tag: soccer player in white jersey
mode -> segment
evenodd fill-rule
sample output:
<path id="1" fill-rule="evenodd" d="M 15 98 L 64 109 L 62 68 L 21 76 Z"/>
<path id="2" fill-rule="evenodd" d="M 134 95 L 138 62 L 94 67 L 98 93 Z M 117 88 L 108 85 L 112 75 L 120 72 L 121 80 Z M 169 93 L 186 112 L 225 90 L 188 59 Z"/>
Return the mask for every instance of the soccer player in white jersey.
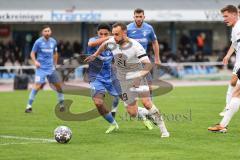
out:
<path id="1" fill-rule="evenodd" d="M 232 95 L 234 88 L 236 85 L 238 81 L 238 76 L 237 78 L 236 72 L 240 67 L 240 61 L 239 56 L 236 56 L 236 61 L 233 69 L 232 76 L 230 82 L 229 86 L 228 84 L 228 89 L 226 95 L 226 104 L 224 110 L 218 115 L 223 116 L 224 116 L 224 115 L 229 108 L 229 104 L 232 97 Z M 233 44 L 232 44 L 229 49 L 226 55 L 223 59 L 223 64 L 226 65 L 227 65 L 230 58 L 235 51 Z M 240 17 L 240 4 L 238 7 L 238 14 Z"/>
<path id="2" fill-rule="evenodd" d="M 95 53 L 85 59 L 86 62 L 90 62 L 94 60 L 100 53 L 109 48 L 113 54 L 115 63 L 117 70 L 117 77 L 120 82 L 121 90 L 121 99 L 124 101 L 127 111 L 131 117 L 136 117 L 138 113 L 137 98 L 140 98 L 144 107 L 149 111 L 148 113 L 153 121 L 159 128 L 162 134 L 161 137 L 169 137 L 169 133 L 166 128 L 162 117 L 157 107 L 153 103 L 150 97 L 150 93 L 146 78 L 145 77 L 152 67 L 151 63 L 142 45 L 135 40 L 127 37 L 127 28 L 125 24 L 121 23 L 114 23 L 112 31 L 113 37 L 103 43 Z"/>
<path id="3" fill-rule="evenodd" d="M 232 46 L 236 52 L 236 59 L 239 59 L 240 57 L 240 21 L 238 15 L 238 11 L 236 7 L 232 5 L 228 5 L 222 9 L 221 10 L 222 16 L 223 14 L 224 22 L 225 22 L 227 26 L 232 27 L 232 32 L 231 36 Z M 208 129 L 209 131 L 218 132 L 227 132 L 227 127 L 234 114 L 239 110 L 240 100 L 240 84 L 237 84 L 233 91 L 232 97 L 229 104 L 228 110 L 226 110 L 226 111 L 223 118 L 220 123 L 212 127 L 209 127 Z M 236 70 L 237 77 L 239 78 L 240 76 L 240 70 L 238 67 Z"/>

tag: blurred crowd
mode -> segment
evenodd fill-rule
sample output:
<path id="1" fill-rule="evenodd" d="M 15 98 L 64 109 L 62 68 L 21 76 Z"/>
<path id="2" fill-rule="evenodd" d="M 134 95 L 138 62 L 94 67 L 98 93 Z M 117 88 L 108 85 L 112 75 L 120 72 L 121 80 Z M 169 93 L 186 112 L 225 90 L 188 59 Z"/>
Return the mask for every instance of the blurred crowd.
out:
<path id="1" fill-rule="evenodd" d="M 226 54 L 228 46 L 227 48 L 221 51 L 215 51 L 210 54 L 206 52 L 207 50 L 201 38 L 197 39 L 193 42 L 187 35 L 182 35 L 179 40 L 177 49 L 176 54 L 173 54 L 171 49 L 167 40 L 159 40 L 160 52 L 160 58 L 163 63 L 170 63 L 193 62 L 208 62 L 210 61 L 208 57 L 214 55 L 216 56 L 218 61 L 222 61 L 223 57 Z M 11 41 L 4 43 L 0 41 L 0 66 L 10 66 L 29 65 L 31 64 L 30 53 L 32 46 L 27 47 L 22 47 L 16 44 L 15 42 Z M 59 40 L 58 44 L 59 60 L 61 64 L 65 59 L 69 59 L 71 64 L 73 57 L 78 57 L 84 54 L 83 47 L 81 43 L 77 41 L 73 42 Z M 170 67 L 165 68 L 170 75 L 178 78 L 183 76 L 183 74 L 188 74 L 188 73 L 192 74 L 211 73 L 216 71 L 211 69 L 213 67 L 201 67 L 195 68 L 191 66 L 182 68 L 176 67 Z M 13 73 L 13 70 L 0 70 L 0 78 L 3 73 Z M 228 68 L 232 69 L 234 62 L 234 58 L 231 58 Z M 148 53 L 153 56 L 153 51 L 151 45 L 149 45 Z M 81 61 L 77 61 L 77 63 L 81 63 Z"/>
<path id="2" fill-rule="evenodd" d="M 28 65 L 30 64 L 29 59 L 30 61 L 30 49 L 27 49 L 16 44 L 15 42 L 11 41 L 5 43 L 0 41 L 0 66 L 11 66 Z M 69 58 L 76 54 L 83 54 L 82 51 L 82 45 L 80 42 L 76 41 L 71 43 L 72 42 L 66 41 L 59 41 L 58 44 L 58 51 L 60 55 L 61 58 Z M 31 45 L 30 48 L 32 47 Z"/>

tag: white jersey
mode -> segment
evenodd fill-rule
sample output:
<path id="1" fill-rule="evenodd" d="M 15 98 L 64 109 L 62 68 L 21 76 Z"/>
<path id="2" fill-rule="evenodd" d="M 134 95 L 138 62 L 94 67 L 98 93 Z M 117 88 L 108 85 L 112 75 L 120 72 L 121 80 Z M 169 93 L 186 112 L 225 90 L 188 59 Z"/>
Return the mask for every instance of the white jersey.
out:
<path id="1" fill-rule="evenodd" d="M 234 48 L 236 52 L 236 61 L 235 65 L 240 66 L 240 21 L 239 19 L 232 29 L 231 38 L 232 45 Z"/>
<path id="2" fill-rule="evenodd" d="M 113 37 L 104 43 L 108 44 L 107 45 L 107 48 L 110 49 L 113 54 L 114 58 L 114 60 L 117 70 L 117 75 L 120 80 L 122 80 L 126 79 L 126 74 L 130 72 L 134 72 L 142 70 L 142 65 L 141 61 L 147 58 L 148 59 L 147 55 L 145 50 L 140 43 L 133 39 L 129 38 L 129 43 L 126 44 L 126 46 L 122 47 L 116 43 Z"/>

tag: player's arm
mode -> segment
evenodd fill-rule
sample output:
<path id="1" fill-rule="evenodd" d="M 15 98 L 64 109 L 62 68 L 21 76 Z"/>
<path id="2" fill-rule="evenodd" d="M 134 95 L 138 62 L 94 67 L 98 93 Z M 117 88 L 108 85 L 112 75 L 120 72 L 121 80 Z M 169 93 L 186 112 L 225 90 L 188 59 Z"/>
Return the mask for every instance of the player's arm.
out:
<path id="1" fill-rule="evenodd" d="M 154 52 L 155 58 L 155 64 L 160 64 L 161 63 L 160 58 L 160 54 L 158 40 L 154 40 L 153 42 L 152 40 L 152 47 Z"/>
<path id="2" fill-rule="evenodd" d="M 223 64 L 226 65 L 227 65 L 230 58 L 232 54 L 233 54 L 235 50 L 233 46 L 232 44 L 228 50 L 227 54 L 226 55 L 223 59 Z"/>
<path id="3" fill-rule="evenodd" d="M 58 62 L 59 55 L 57 51 L 56 51 L 53 56 L 54 60 L 54 65 L 56 66 Z"/>
<path id="4" fill-rule="evenodd" d="M 97 56 L 99 56 L 103 51 L 107 49 L 107 43 L 102 43 L 98 49 L 95 53 L 87 57 L 84 61 L 85 62 L 90 62 L 95 60 Z"/>
<path id="5" fill-rule="evenodd" d="M 38 44 L 39 43 L 35 42 L 32 49 L 30 56 L 33 62 L 37 69 L 38 68 L 40 67 L 40 63 L 38 62 L 36 58 L 36 54 L 38 50 Z"/>
<path id="6" fill-rule="evenodd" d="M 145 76 L 151 71 L 152 67 L 151 61 L 149 60 L 148 56 L 144 56 L 146 57 L 142 57 L 140 60 L 140 61 L 143 65 L 143 67 L 144 65 L 143 70 L 140 71 L 139 74 L 140 77 L 144 77 Z"/>
<path id="7" fill-rule="evenodd" d="M 40 63 L 36 60 L 36 52 L 32 51 L 30 55 L 31 58 L 33 62 L 37 69 L 38 68 L 40 67 Z"/>
<path id="8" fill-rule="evenodd" d="M 103 37 L 105 38 L 100 38 L 94 41 L 89 41 L 88 44 L 89 47 L 95 47 L 100 45 L 104 42 L 110 38 L 108 37 Z"/>

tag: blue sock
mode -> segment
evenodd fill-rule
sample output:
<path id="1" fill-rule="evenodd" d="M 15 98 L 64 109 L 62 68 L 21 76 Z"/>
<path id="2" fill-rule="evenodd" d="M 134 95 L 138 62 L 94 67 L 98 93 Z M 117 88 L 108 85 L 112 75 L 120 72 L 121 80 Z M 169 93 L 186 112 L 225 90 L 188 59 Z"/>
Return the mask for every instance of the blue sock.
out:
<path id="1" fill-rule="evenodd" d="M 29 96 L 28 105 L 30 105 L 31 106 L 33 102 L 38 91 L 39 90 L 33 89 L 32 90 Z"/>
<path id="2" fill-rule="evenodd" d="M 119 97 L 117 96 L 115 96 L 113 101 L 112 108 L 112 112 L 116 112 L 117 110 L 117 109 L 119 102 Z"/>
<path id="3" fill-rule="evenodd" d="M 111 113 L 109 113 L 103 116 L 105 120 L 112 124 L 115 124 L 116 122 L 113 117 Z"/>
<path id="4" fill-rule="evenodd" d="M 57 92 L 58 101 L 59 103 L 63 103 L 64 101 L 64 94 L 61 92 Z"/>

